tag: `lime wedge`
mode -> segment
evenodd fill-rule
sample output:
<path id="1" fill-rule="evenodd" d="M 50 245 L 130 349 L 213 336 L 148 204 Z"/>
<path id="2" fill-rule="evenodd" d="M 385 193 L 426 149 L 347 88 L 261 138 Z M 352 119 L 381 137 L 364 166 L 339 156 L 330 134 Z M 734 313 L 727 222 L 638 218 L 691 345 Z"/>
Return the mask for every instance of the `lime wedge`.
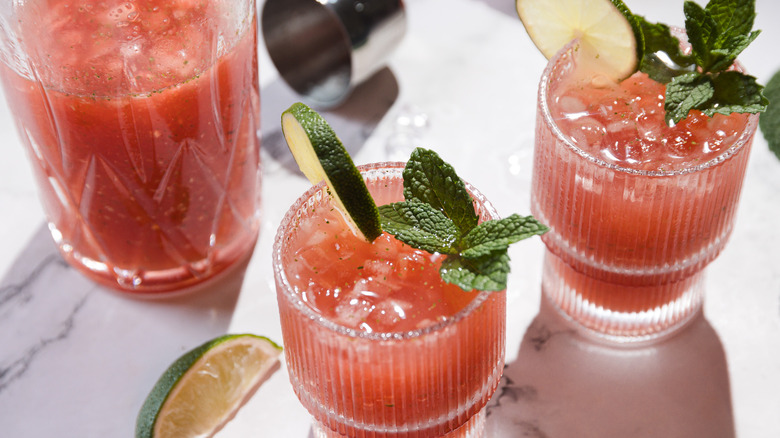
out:
<path id="1" fill-rule="evenodd" d="M 582 58 L 592 63 L 595 70 L 615 80 L 622 80 L 637 71 L 644 47 L 642 34 L 638 21 L 621 0 L 516 0 L 516 8 L 519 16 L 533 42 L 548 60 L 568 43 L 575 39 L 579 39 Z"/>
<path id="2" fill-rule="evenodd" d="M 344 146 L 328 123 L 315 111 L 301 103 L 295 103 L 287 110 L 283 112 L 281 121 L 283 133 L 289 148 L 301 170 L 311 183 L 315 185 L 324 180 L 328 187 L 335 204 L 355 234 L 370 242 L 377 238 L 382 232 L 380 219 L 377 207 L 367 188 L 361 175 Z"/>
<path id="3" fill-rule="evenodd" d="M 163 374 L 153 388 L 142 406 L 137 419 L 135 437 L 140 438 L 201 437 L 210 436 L 230 420 L 246 398 L 253 393 L 262 382 L 276 370 L 282 348 L 267 338 L 249 334 L 220 336 L 186 353 L 174 362 Z"/>

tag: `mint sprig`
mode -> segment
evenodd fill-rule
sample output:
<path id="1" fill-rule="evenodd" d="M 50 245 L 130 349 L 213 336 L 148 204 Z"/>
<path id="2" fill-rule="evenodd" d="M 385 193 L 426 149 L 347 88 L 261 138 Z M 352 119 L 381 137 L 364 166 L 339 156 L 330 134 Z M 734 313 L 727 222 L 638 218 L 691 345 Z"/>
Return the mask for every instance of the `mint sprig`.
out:
<path id="1" fill-rule="evenodd" d="M 766 140 L 771 151 L 780 159 L 780 71 L 774 73 L 766 85 L 765 94 L 769 99 L 770 103 L 765 113 L 761 115 L 759 122 L 759 126 L 763 135 Z"/>
<path id="2" fill-rule="evenodd" d="M 677 38 L 672 35 L 669 27 L 659 23 L 651 23 L 639 16 L 635 16 L 639 20 L 645 43 L 644 56 L 640 63 L 640 69 L 656 81 L 667 84 L 665 107 L 667 123 L 678 123 L 686 117 L 695 108 L 710 117 L 718 113 L 729 114 L 733 112 L 756 113 L 765 111 L 769 101 L 763 94 L 763 87 L 757 83 L 754 77 L 735 71 L 729 71 L 739 54 L 760 34 L 760 30 L 752 31 L 755 15 L 755 0 L 712 0 L 703 8 L 694 2 L 687 0 L 684 5 L 686 35 L 691 46 L 690 56 L 681 52 Z"/>
<path id="3" fill-rule="evenodd" d="M 506 218 L 486 221 L 480 224 L 471 197 L 465 185 L 452 167 L 431 150 L 417 148 L 413 152 L 403 172 L 404 184 L 404 201 L 378 206 L 383 230 L 393 235 L 399 240 L 415 248 L 447 255 L 440 270 L 443 281 L 455 284 L 467 291 L 475 290 L 499 291 L 506 288 L 507 276 L 510 270 L 508 251 L 509 245 L 533 236 L 543 234 L 548 228 L 531 216 L 521 216 L 514 214 Z"/>

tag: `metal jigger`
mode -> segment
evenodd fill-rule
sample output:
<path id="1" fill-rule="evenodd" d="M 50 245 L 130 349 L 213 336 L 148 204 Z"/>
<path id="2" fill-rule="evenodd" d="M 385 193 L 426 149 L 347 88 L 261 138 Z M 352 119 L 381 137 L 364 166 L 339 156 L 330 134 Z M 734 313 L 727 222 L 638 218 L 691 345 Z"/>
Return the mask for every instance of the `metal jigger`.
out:
<path id="1" fill-rule="evenodd" d="M 385 65 L 388 57 L 399 44 L 406 31 L 406 15 L 403 0 L 267 0 L 262 11 L 262 32 L 268 52 L 280 75 L 293 90 L 312 106 L 327 108 L 336 106 L 346 99 L 354 87 L 370 77 Z"/>

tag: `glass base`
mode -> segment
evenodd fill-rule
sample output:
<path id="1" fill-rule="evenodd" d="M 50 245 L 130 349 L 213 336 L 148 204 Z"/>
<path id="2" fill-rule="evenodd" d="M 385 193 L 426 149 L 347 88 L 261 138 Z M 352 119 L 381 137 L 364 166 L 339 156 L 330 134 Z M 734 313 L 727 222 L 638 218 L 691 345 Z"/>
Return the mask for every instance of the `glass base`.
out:
<path id="1" fill-rule="evenodd" d="M 81 255 L 73 246 L 61 238 L 62 234 L 53 223 L 49 223 L 48 227 L 55 244 L 64 260 L 87 278 L 112 290 L 141 298 L 173 297 L 192 294 L 229 275 L 236 270 L 244 270 L 252 256 L 259 233 L 255 230 L 246 240 L 238 239 L 225 248 L 214 251 L 205 259 L 187 263 L 175 268 L 160 270 L 140 270 L 122 269 L 105 262 L 97 261 Z"/>
<path id="2" fill-rule="evenodd" d="M 584 335 L 614 342 L 638 342 L 654 340 L 671 335 L 687 324 L 702 307 L 704 295 L 704 269 L 680 281 L 655 285 L 636 286 L 623 283 L 618 284 L 592 278 L 577 271 L 553 254 L 546 250 L 542 283 L 542 293 L 565 317 L 583 329 Z"/>
<path id="3" fill-rule="evenodd" d="M 379 432 L 363 430 L 361 431 L 356 431 L 352 434 L 346 435 L 333 430 L 315 419 L 312 423 L 312 434 L 313 438 L 383 438 L 436 438 L 423 431 L 419 431 Z M 483 407 L 480 411 L 455 430 L 440 436 L 440 438 L 483 438 L 486 418 L 486 407 Z"/>

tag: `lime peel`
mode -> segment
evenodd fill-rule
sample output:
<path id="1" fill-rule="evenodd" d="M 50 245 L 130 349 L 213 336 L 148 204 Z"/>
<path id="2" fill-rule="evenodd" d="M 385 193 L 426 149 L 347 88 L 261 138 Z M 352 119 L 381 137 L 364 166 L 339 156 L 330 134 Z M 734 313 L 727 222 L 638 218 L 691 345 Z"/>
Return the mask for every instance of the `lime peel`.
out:
<path id="1" fill-rule="evenodd" d="M 315 185 L 324 180 L 335 205 L 354 234 L 369 242 L 375 240 L 382 232 L 378 209 L 364 182 L 363 178 L 346 149 L 331 127 L 318 113 L 299 101 L 282 113 L 281 122 L 283 135 L 300 169 L 311 183 Z"/>
<path id="2" fill-rule="evenodd" d="M 279 366 L 279 357 L 283 348 L 266 337 L 249 334 L 234 334 L 217 337 L 189 351 L 173 362 L 157 381 L 140 409 L 136 424 L 135 438 L 159 438 L 195 436 L 210 436 L 232 418 L 243 403 Z"/>
<path id="3" fill-rule="evenodd" d="M 617 81 L 627 78 L 638 70 L 644 47 L 643 38 L 638 19 L 630 11 L 621 0 L 516 0 L 517 13 L 533 42 L 547 59 L 551 59 L 556 53 L 573 40 L 578 40 L 580 49 L 578 54 L 593 74 L 602 74 Z"/>

